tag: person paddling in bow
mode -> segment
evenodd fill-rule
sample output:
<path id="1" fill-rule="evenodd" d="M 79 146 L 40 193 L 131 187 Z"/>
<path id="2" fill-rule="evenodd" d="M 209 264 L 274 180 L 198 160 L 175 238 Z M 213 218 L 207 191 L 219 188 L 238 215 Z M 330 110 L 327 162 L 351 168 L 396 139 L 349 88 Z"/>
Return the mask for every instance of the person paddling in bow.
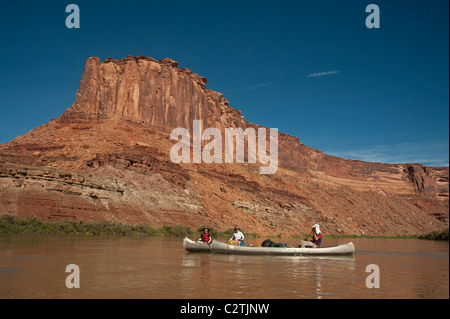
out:
<path id="1" fill-rule="evenodd" d="M 204 227 L 200 236 L 200 238 L 196 239 L 200 242 L 203 242 L 209 244 L 212 242 L 212 238 L 210 234 L 210 231 L 208 227 Z"/>

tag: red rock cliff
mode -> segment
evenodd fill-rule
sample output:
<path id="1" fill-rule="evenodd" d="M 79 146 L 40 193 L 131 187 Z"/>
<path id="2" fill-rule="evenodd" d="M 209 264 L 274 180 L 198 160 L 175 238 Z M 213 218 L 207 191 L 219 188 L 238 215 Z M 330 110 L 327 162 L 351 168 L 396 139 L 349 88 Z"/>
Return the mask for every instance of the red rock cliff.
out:
<path id="1" fill-rule="evenodd" d="M 27 134 L 0 146 L 0 213 L 8 213 L 24 216 L 32 214 L 51 219 L 65 218 L 117 220 L 132 223 L 142 222 L 155 226 L 183 223 L 195 227 L 206 224 L 222 229 L 228 229 L 239 223 L 247 232 L 292 234 L 301 231 L 307 232 L 312 224 L 319 222 L 326 233 L 389 235 L 417 234 L 448 226 L 448 168 L 427 167 L 419 164 L 391 164 L 369 163 L 330 156 L 301 143 L 298 138 L 279 133 L 279 169 L 275 175 L 260 175 L 257 164 L 173 164 L 168 155 L 173 144 L 168 135 L 174 127 L 183 127 L 191 131 L 193 120 L 201 120 L 204 127 L 216 127 L 223 130 L 228 127 L 260 127 L 246 122 L 239 111 L 232 108 L 222 94 L 206 89 L 206 79 L 186 69 L 179 68 L 177 62 L 167 59 L 156 61 L 150 57 L 129 57 L 121 60 L 91 58 L 87 60 L 75 102 L 61 117 L 33 130 Z"/>
<path id="2" fill-rule="evenodd" d="M 169 131 L 178 126 L 192 131 L 193 120 L 202 120 L 202 127 L 216 127 L 222 130 L 227 127 L 240 127 L 257 126 L 245 121 L 240 111 L 231 108 L 222 94 L 205 88 L 207 79 L 187 69 L 178 68 L 178 63 L 168 58 L 158 61 L 148 57 L 129 57 L 117 61 L 110 58 L 102 62 L 97 58 L 89 58 L 86 62 L 79 90 L 76 95 L 76 103 L 61 116 L 62 121 L 113 119 L 119 119 L 150 126 L 158 130 Z M 419 194 L 429 198 L 448 199 L 448 181 L 446 169 L 427 168 L 421 164 L 394 165 L 351 161 L 330 156 L 301 144 L 297 138 L 280 133 L 280 161 L 283 166 L 299 172 L 316 171 L 335 177 L 338 184 L 350 185 L 361 190 L 370 190 L 407 195 Z"/>
<path id="3" fill-rule="evenodd" d="M 78 119 L 122 119 L 164 130 L 171 130 L 176 127 L 182 127 L 191 131 L 193 119 L 202 120 L 204 127 L 216 127 L 220 128 L 241 126 L 245 123 L 239 111 L 229 107 L 229 103 L 220 93 L 204 88 L 208 80 L 187 69 L 178 68 L 178 63 L 168 58 L 158 61 L 148 57 L 129 57 L 118 61 L 110 58 L 102 62 L 97 58 L 89 58 L 85 64 L 85 68 L 81 81 L 80 90 L 76 93 L 76 103 L 62 115 L 61 119 L 65 121 L 72 121 Z"/>

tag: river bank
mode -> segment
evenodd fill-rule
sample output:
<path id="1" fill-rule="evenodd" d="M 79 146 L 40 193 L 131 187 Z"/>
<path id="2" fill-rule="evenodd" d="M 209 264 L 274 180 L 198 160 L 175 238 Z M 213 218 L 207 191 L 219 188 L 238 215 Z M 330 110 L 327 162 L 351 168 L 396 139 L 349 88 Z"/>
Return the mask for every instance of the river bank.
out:
<path id="1" fill-rule="evenodd" d="M 0 234 L 40 234 L 63 235 L 98 236 L 130 236 L 134 237 L 147 236 L 152 236 L 191 237 L 199 234 L 205 226 L 203 225 L 194 231 L 191 227 L 184 225 L 168 225 L 158 228 L 153 228 L 143 224 L 125 224 L 120 222 L 106 221 L 59 220 L 55 221 L 46 221 L 40 218 L 33 216 L 22 218 L 8 214 L 0 215 Z M 212 236 L 217 237 L 226 237 L 232 235 L 232 229 L 222 232 L 210 227 Z M 247 234 L 248 237 L 256 237 L 256 234 Z"/>
<path id="2" fill-rule="evenodd" d="M 449 240 L 449 228 L 446 228 L 446 229 L 438 231 L 435 231 L 427 234 L 421 235 L 417 238 L 422 239 L 441 240 Z"/>
<path id="3" fill-rule="evenodd" d="M 185 225 L 168 225 L 158 228 L 153 228 L 143 224 L 125 224 L 120 222 L 106 221 L 56 220 L 58 221 L 47 221 L 34 216 L 29 216 L 25 218 L 19 218 L 16 216 L 5 214 L 0 216 L 0 234 L 41 234 L 64 235 L 95 236 L 154 236 L 189 237 L 197 236 L 205 225 L 201 225 L 196 231 Z M 378 236 L 338 235 L 328 234 L 323 236 L 326 238 L 385 238 L 420 239 L 449 240 L 449 228 L 436 231 L 428 234 L 408 236 Z M 231 237 L 233 231 L 231 228 L 225 231 L 220 231 L 210 226 L 212 237 Z M 254 233 L 245 232 L 246 238 L 260 238 L 265 237 Z M 303 238 L 308 234 L 292 235 L 291 238 Z"/>

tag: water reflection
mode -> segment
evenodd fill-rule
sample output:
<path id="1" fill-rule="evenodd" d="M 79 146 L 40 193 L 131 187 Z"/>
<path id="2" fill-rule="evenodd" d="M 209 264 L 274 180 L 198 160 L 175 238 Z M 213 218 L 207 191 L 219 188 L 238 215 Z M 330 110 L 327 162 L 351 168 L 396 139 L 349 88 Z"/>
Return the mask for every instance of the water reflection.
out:
<path id="1" fill-rule="evenodd" d="M 320 298 L 331 295 L 323 290 L 323 281 L 331 276 L 340 281 L 349 280 L 348 276 L 339 275 L 346 271 L 352 272 L 355 268 L 355 258 L 351 256 L 315 256 L 307 257 L 285 256 L 256 256 L 185 253 L 183 257 L 183 282 L 189 282 L 195 280 L 201 285 L 208 285 L 208 292 L 212 297 L 221 298 L 251 298 L 256 295 L 265 298 Z M 230 292 L 224 296 L 224 291 Z"/>
<path id="2" fill-rule="evenodd" d="M 182 247 L 180 239 L 172 238 L 131 238 L 35 237 L 5 236 L 0 238 L 0 298 L 289 298 L 448 298 L 448 242 L 443 243 L 415 240 L 385 240 L 375 239 L 355 241 L 356 251 L 355 256 L 262 256 L 220 255 L 208 253 L 186 253 Z M 65 267 L 72 263 L 77 264 L 81 271 L 81 288 L 69 290 L 64 284 L 66 278 Z M 381 272 L 381 289 L 369 289 L 364 285 L 367 275 L 365 271 L 367 264 L 377 264 Z"/>

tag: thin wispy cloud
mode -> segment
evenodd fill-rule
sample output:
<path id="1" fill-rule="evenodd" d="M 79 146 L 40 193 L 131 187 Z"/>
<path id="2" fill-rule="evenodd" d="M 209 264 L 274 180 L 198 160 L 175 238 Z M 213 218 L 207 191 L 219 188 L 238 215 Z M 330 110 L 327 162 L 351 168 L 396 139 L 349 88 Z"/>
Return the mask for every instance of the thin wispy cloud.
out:
<path id="1" fill-rule="evenodd" d="M 332 71 L 320 72 L 316 73 L 312 73 L 306 76 L 306 78 L 311 78 L 320 77 L 336 74 L 340 72 L 338 70 L 334 70 Z"/>
<path id="2" fill-rule="evenodd" d="M 443 167 L 449 167 L 449 156 L 448 141 L 439 141 L 411 143 L 404 143 L 389 145 L 373 145 L 362 148 L 355 148 L 344 150 L 325 150 L 325 153 L 344 158 L 361 160 L 367 162 L 373 162 L 397 164 L 412 163 L 420 163 L 425 165 Z"/>

